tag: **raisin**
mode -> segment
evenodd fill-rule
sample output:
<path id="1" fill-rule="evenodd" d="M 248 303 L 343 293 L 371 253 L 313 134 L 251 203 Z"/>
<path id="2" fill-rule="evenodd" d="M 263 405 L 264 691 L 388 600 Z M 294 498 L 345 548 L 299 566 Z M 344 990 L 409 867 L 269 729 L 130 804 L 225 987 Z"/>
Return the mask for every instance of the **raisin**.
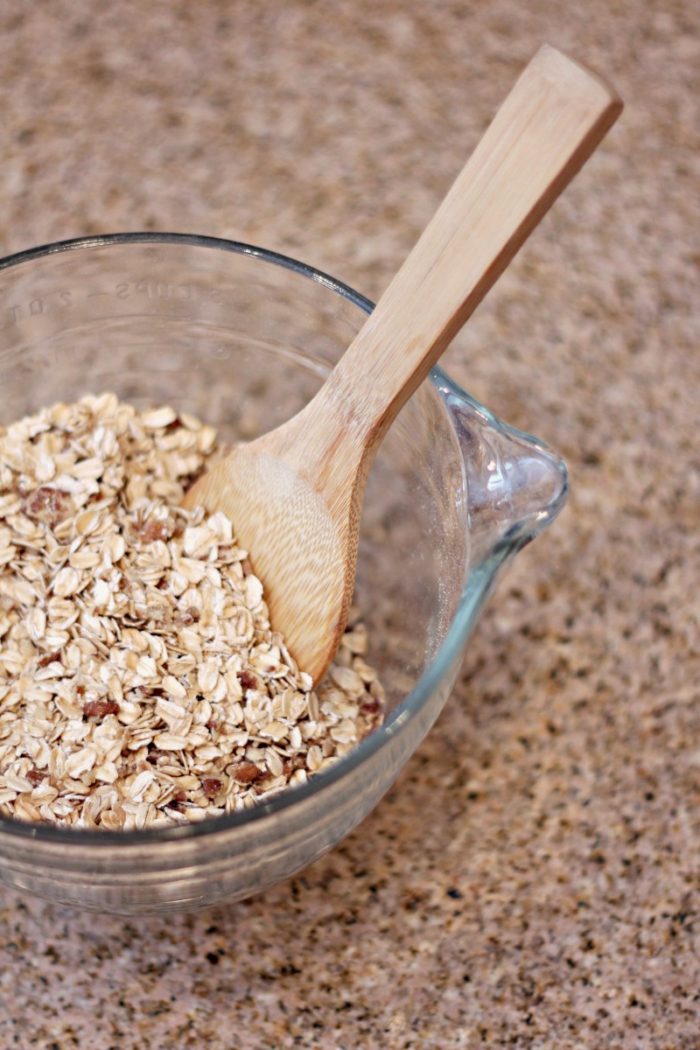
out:
<path id="1" fill-rule="evenodd" d="M 29 492 L 25 496 L 22 509 L 25 515 L 35 521 L 41 521 L 53 528 L 68 516 L 71 511 L 71 501 L 69 495 L 61 491 L 46 486 L 42 486 Z"/>
<path id="2" fill-rule="evenodd" d="M 101 699 L 88 702 L 83 708 L 83 714 L 87 717 L 103 718 L 111 714 L 118 714 L 120 709 L 118 704 L 114 701 Z"/>
<path id="3" fill-rule="evenodd" d="M 221 789 L 222 785 L 222 781 L 216 778 L 205 778 L 202 782 L 202 787 L 206 796 L 211 799 L 217 795 Z"/>
<path id="4" fill-rule="evenodd" d="M 245 670 L 238 673 L 238 679 L 243 689 L 252 689 L 257 688 L 258 684 L 257 678 L 252 672 Z"/>
<path id="5" fill-rule="evenodd" d="M 263 775 L 262 771 L 253 763 L 248 761 L 242 761 L 231 770 L 231 775 L 237 782 L 245 784 L 253 783 Z"/>
<path id="6" fill-rule="evenodd" d="M 378 713 L 381 709 L 381 703 L 376 700 L 367 700 L 360 705 L 360 712 L 364 715 L 373 715 Z"/>
<path id="7" fill-rule="evenodd" d="M 151 543 L 159 540 L 164 541 L 170 538 L 171 533 L 167 521 L 151 520 L 142 524 L 137 533 L 139 540 L 144 543 Z"/>
<path id="8" fill-rule="evenodd" d="M 61 651 L 56 651 L 51 653 L 47 654 L 40 658 L 36 667 L 43 668 L 56 661 L 61 662 Z"/>

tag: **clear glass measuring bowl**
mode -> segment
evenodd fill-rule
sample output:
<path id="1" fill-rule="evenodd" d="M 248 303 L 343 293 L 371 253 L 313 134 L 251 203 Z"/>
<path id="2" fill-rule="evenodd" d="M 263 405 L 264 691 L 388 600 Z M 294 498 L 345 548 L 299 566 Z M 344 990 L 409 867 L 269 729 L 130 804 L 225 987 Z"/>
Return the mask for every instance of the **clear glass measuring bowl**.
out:
<path id="1" fill-rule="evenodd" d="M 119 833 L 60 828 L 0 820 L 0 880 L 10 886 L 79 907 L 129 914 L 194 908 L 252 894 L 300 869 L 340 840 L 376 805 L 434 722 L 451 691 L 464 647 L 479 611 L 504 563 L 554 518 L 564 502 L 567 484 L 564 463 L 538 440 L 506 426 L 437 369 L 404 408 L 384 442 L 369 479 L 362 527 L 356 596 L 372 638 L 368 660 L 378 668 L 389 698 L 385 724 L 330 770 L 247 811 L 183 827 Z M 343 284 L 301 263 L 255 247 L 217 239 L 175 234 L 124 234 L 57 243 L 0 260 L 0 426 L 58 400 L 71 401 L 88 392 L 112 391 L 135 404 L 170 403 L 217 425 L 226 440 L 249 439 L 285 420 L 311 397 L 373 307 L 370 302 Z"/>

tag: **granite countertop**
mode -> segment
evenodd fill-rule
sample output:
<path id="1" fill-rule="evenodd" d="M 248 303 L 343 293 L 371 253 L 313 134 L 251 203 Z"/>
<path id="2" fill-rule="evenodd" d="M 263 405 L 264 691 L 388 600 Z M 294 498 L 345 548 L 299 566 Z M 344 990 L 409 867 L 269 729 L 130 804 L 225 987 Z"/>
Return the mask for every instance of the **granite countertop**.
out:
<path id="1" fill-rule="evenodd" d="M 440 720 L 387 799 L 340 847 L 294 879 L 251 900 L 196 916 L 131 921 L 83 914 L 0 891 L 0 1046 L 10 1048 L 377 1048 L 519 1047 L 690 1050 L 700 1045 L 698 878 L 700 762 L 699 540 L 697 271 L 699 7 L 677 0 L 561 5 L 559 0 L 460 2 L 389 0 L 328 5 L 308 0 L 130 4 L 67 0 L 41 5 L 6 0 L 0 13 L 1 106 L 0 245 L 3 254 L 49 240 L 117 229 L 174 229 L 236 237 L 300 256 L 373 296 L 381 292 L 524 63 L 544 39 L 605 70 L 628 103 L 622 120 L 446 356 L 448 370 L 503 417 L 548 439 L 569 461 L 572 499 L 553 529 L 523 553 L 494 596 L 469 649 L 458 686 Z"/>

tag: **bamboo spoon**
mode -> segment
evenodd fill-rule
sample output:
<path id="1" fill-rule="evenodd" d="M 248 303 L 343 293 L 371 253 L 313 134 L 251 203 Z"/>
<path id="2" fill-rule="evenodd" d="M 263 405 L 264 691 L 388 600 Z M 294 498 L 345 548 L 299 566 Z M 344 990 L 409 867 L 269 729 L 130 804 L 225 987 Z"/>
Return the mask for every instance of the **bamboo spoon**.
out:
<path id="1" fill-rule="evenodd" d="M 604 81 L 546 44 L 526 67 L 423 234 L 321 390 L 294 418 L 249 444 L 237 446 L 217 462 L 187 492 L 184 505 L 224 511 L 233 521 L 240 544 L 248 551 L 255 570 L 264 583 L 272 624 L 284 634 L 298 665 L 318 681 L 332 659 L 345 626 L 354 584 L 360 515 L 366 478 L 374 455 L 389 425 L 565 186 L 596 147 L 622 110 L 622 101 Z"/>

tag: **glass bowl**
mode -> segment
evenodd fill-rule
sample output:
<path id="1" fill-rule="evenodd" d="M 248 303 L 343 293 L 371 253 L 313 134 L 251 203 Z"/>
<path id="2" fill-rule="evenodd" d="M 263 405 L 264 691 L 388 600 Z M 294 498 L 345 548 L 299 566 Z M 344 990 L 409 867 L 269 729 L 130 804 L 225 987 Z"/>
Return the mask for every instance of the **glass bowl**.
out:
<path id="1" fill-rule="evenodd" d="M 0 820 L 0 880 L 8 886 L 82 908 L 129 914 L 192 909 L 248 896 L 296 872 L 339 841 L 365 817 L 391 785 L 438 715 L 452 688 L 464 648 L 482 604 L 506 561 L 554 518 L 566 498 L 565 465 L 541 441 L 502 424 L 437 368 L 403 409 L 384 442 L 369 478 L 362 526 L 356 598 L 370 633 L 369 661 L 377 667 L 388 693 L 386 722 L 331 768 L 249 810 L 185 826 L 126 832 L 93 831 Z M 0 261 L 0 425 L 52 403 L 109 390 L 137 405 L 168 403 L 217 425 L 225 440 L 247 440 L 281 423 L 310 399 L 371 311 L 372 303 L 340 282 L 295 260 L 245 244 L 189 235 L 132 233 L 68 241 L 26 251 Z"/>

